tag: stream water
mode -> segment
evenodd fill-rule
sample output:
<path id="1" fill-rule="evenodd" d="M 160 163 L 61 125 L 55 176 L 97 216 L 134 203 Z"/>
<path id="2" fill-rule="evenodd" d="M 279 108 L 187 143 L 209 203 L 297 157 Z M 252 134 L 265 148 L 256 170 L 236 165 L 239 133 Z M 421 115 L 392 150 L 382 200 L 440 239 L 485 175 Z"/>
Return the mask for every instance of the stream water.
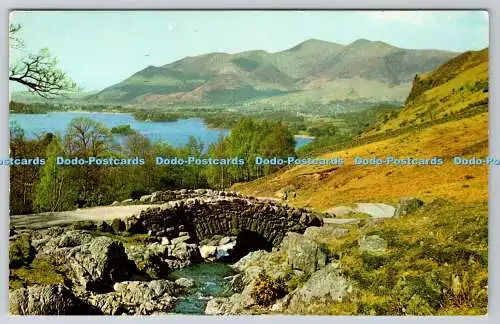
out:
<path id="1" fill-rule="evenodd" d="M 210 298 L 217 297 L 223 297 L 230 296 L 232 293 L 228 284 L 224 278 L 232 275 L 236 273 L 227 263 L 201 263 L 192 265 L 182 269 L 177 270 L 171 273 L 172 279 L 187 278 L 194 280 L 194 286 L 188 289 L 185 295 L 177 303 L 173 313 L 192 314 L 204 314 L 205 308 Z"/>

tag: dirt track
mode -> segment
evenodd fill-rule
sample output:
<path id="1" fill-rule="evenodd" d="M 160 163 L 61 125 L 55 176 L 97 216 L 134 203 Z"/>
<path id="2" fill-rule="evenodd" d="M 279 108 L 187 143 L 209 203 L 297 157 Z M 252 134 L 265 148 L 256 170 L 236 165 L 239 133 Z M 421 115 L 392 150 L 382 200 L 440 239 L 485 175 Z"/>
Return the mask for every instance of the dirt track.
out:
<path id="1" fill-rule="evenodd" d="M 57 225 L 66 224 L 78 221 L 87 220 L 97 221 L 102 220 L 111 220 L 115 218 L 125 218 L 151 206 L 158 206 L 156 205 L 131 205 L 129 206 L 105 206 L 80 209 L 72 211 L 33 214 L 25 215 L 12 215 L 10 218 L 10 225 L 15 227 L 40 228 Z"/>

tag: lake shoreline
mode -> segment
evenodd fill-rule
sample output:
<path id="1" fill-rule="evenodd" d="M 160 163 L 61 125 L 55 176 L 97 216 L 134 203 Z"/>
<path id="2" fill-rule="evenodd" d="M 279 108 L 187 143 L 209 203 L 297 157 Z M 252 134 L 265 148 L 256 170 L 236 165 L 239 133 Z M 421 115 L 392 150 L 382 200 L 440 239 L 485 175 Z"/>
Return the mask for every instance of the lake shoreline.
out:
<path id="1" fill-rule="evenodd" d="M 203 117 L 195 117 L 191 116 L 184 118 L 180 118 L 175 121 L 145 121 L 136 119 L 132 113 L 126 112 L 101 112 L 72 110 L 74 111 L 54 111 L 41 114 L 23 113 L 10 113 L 9 120 L 17 122 L 22 129 L 28 134 L 55 133 L 64 133 L 72 119 L 80 117 L 87 117 L 97 121 L 103 124 L 110 129 L 126 125 L 129 125 L 131 129 L 143 135 L 152 141 L 156 141 L 160 140 L 175 147 L 180 147 L 188 143 L 190 137 L 199 138 L 207 148 L 212 144 L 217 142 L 221 134 L 225 137 L 230 133 L 230 129 L 218 127 L 209 127 Z M 315 138 L 298 134 L 293 136 L 297 143 L 296 148 L 306 144 Z"/>

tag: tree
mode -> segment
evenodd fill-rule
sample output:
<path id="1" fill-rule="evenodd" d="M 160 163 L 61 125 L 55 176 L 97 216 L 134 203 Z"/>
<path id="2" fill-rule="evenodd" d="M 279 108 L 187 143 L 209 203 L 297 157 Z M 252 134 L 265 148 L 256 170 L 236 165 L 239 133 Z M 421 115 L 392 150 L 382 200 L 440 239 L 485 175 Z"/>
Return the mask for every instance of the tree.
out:
<path id="1" fill-rule="evenodd" d="M 40 181 L 35 188 L 35 197 L 33 202 L 35 211 L 39 212 L 68 210 L 73 208 L 76 198 L 76 193 L 69 178 L 68 171 L 63 167 L 59 167 L 56 162 L 57 156 L 61 153 L 61 149 L 57 139 L 55 137 L 54 139 L 47 148 L 47 159 L 46 164 L 42 167 Z"/>
<path id="2" fill-rule="evenodd" d="M 263 125 L 265 137 L 260 142 L 258 153 L 265 158 L 281 158 L 285 160 L 289 157 L 295 155 L 295 149 L 296 141 L 286 125 L 280 122 L 272 123 L 268 123 L 264 122 Z M 264 174 L 267 175 L 275 171 L 280 168 L 280 166 L 264 165 Z M 261 176 L 261 174 L 257 174 L 257 176 Z"/>
<path id="3" fill-rule="evenodd" d="M 195 164 L 189 165 L 183 165 L 181 169 L 182 173 L 181 182 L 181 186 L 189 188 L 197 188 L 206 186 L 206 180 L 203 175 L 202 167 Z M 188 143 L 183 147 L 178 150 L 179 156 L 185 159 L 191 157 L 195 159 L 199 159 L 204 158 L 203 151 L 203 143 L 198 139 L 192 136 L 190 136 Z"/>
<path id="4" fill-rule="evenodd" d="M 77 155 L 81 157 L 96 156 L 107 151 L 112 144 L 112 136 L 110 132 L 102 123 L 87 117 L 79 117 L 71 120 L 67 128 L 66 141 L 66 145 L 68 153 Z"/>
<path id="5" fill-rule="evenodd" d="M 230 147 L 230 152 L 231 156 L 241 158 L 248 162 L 255 155 L 258 141 L 256 138 L 257 136 L 266 135 L 261 133 L 256 122 L 251 117 L 243 117 L 231 131 L 230 135 L 228 136 L 228 140 Z M 252 171 L 254 164 L 248 163 L 242 166 L 231 167 L 231 172 L 237 181 L 249 181 L 252 176 Z"/>
<path id="6" fill-rule="evenodd" d="M 65 152 L 69 157 L 87 158 L 88 157 L 102 157 L 114 154 L 112 137 L 109 130 L 101 123 L 88 117 L 79 117 L 71 120 L 68 126 L 64 142 Z M 105 189 L 102 185 L 106 170 L 100 166 L 96 165 L 79 165 L 68 167 L 70 173 L 79 194 L 79 205 L 84 206 L 89 206 L 102 203 Z"/>
<path id="7" fill-rule="evenodd" d="M 217 165 L 209 165 L 205 170 L 205 175 L 207 179 L 208 184 L 212 187 L 224 190 L 232 184 L 231 178 L 229 172 L 229 166 L 224 164 L 219 164 Z M 229 153 L 229 144 L 223 135 L 219 135 L 218 141 L 216 143 L 209 145 L 208 156 L 215 159 L 226 159 L 230 157 Z"/>
<path id="8" fill-rule="evenodd" d="M 10 65 L 9 80 L 15 82 L 19 83 L 25 86 L 31 91 L 45 98 L 50 98 L 57 95 L 61 95 L 69 91 L 77 91 L 77 85 L 70 79 L 66 73 L 57 66 L 58 63 L 56 58 L 52 56 L 47 48 L 42 48 L 38 54 L 31 54 L 18 60 Z M 9 37 L 11 48 L 18 50 L 24 48 L 24 43 L 19 35 L 22 26 L 18 24 L 9 24 Z"/>

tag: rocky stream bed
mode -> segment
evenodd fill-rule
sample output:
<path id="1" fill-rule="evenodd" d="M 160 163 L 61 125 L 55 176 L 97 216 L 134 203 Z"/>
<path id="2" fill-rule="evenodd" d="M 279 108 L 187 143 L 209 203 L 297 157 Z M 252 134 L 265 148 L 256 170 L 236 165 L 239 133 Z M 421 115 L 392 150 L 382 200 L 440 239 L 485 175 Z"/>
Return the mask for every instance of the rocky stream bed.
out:
<path id="1" fill-rule="evenodd" d="M 164 237 L 147 233 L 135 233 L 133 224 L 119 220 L 110 224 L 104 222 L 87 222 L 37 229 L 10 229 L 10 275 L 9 308 L 12 315 L 100 314 L 105 315 L 153 315 L 177 313 L 217 315 L 240 314 L 297 313 L 304 305 L 340 301 L 355 290 L 355 281 L 342 273 L 338 254 L 326 249 L 324 240 L 339 240 L 350 234 L 347 226 L 307 226 L 304 231 L 287 233 L 279 243 L 272 246 L 257 245 L 249 250 L 252 235 L 215 235 L 200 241 L 188 232 L 179 231 L 175 237 Z M 358 238 L 359 249 L 368 253 L 384 253 L 386 246 L 384 239 L 375 235 Z M 408 200 L 402 207 L 407 209 L 420 206 L 418 201 Z M 368 220 L 364 226 L 371 226 Z"/>

